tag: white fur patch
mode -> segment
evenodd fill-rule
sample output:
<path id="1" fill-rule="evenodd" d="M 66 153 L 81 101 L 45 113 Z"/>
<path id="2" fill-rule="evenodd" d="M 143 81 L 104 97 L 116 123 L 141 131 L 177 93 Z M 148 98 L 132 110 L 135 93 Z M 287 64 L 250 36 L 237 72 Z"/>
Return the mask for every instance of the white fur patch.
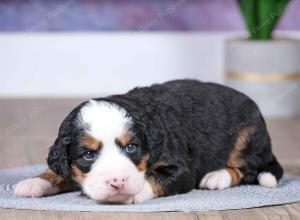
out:
<path id="1" fill-rule="evenodd" d="M 219 189 L 223 189 L 227 188 L 231 186 L 232 178 L 228 171 L 226 169 L 222 169 L 216 171 L 210 172 L 205 175 L 201 181 L 199 185 L 199 188 L 206 189 L 215 190 Z"/>
<path id="2" fill-rule="evenodd" d="M 142 191 L 137 194 L 133 197 L 133 202 L 136 203 L 140 203 L 155 198 L 155 195 L 152 188 L 151 184 L 146 180 L 144 183 L 144 185 Z"/>
<path id="3" fill-rule="evenodd" d="M 55 194 L 60 191 L 59 190 L 58 187 L 53 187 L 49 181 L 48 183 L 48 181 L 38 177 L 34 178 L 26 179 L 22 181 L 21 181 L 16 185 L 15 192 L 14 192 L 16 196 L 23 197 L 39 197 L 51 195 Z"/>
<path id="4" fill-rule="evenodd" d="M 259 185 L 266 187 L 268 187 L 273 188 L 277 186 L 277 182 L 276 177 L 272 174 L 268 172 L 263 172 L 259 174 L 257 178 L 259 183 Z"/>
<path id="5" fill-rule="evenodd" d="M 116 139 L 121 136 L 130 129 L 132 122 L 131 118 L 127 116 L 126 110 L 114 104 L 103 101 L 90 100 L 88 104 L 81 109 L 80 116 L 80 120 L 88 126 L 87 134 L 91 136 L 102 143 L 100 155 L 93 164 L 91 170 L 87 173 L 85 178 L 81 183 L 83 191 L 92 199 L 102 202 L 110 202 L 127 203 L 132 202 L 132 196 L 142 190 L 144 183 L 144 172 L 138 170 L 134 163 L 122 152 L 116 143 Z M 125 181 L 121 189 L 117 189 L 111 185 L 124 179 Z"/>
<path id="6" fill-rule="evenodd" d="M 115 104 L 109 103 L 110 102 L 90 100 L 85 106 L 83 106 L 80 112 L 80 117 L 81 121 L 89 125 L 88 134 L 94 138 L 101 141 L 104 145 L 107 141 L 109 143 L 117 137 L 121 136 L 125 132 L 127 131 L 132 124 L 131 118 L 127 116 L 126 110 L 120 107 Z"/>

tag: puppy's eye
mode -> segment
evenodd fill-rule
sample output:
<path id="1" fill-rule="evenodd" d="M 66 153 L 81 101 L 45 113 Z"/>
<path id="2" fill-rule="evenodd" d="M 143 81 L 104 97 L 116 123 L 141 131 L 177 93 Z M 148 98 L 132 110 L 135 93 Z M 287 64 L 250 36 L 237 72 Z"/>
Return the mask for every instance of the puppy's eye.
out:
<path id="1" fill-rule="evenodd" d="M 88 152 L 84 153 L 83 158 L 86 160 L 93 160 L 95 158 L 96 154 L 96 152 L 94 151 L 86 151 Z"/>
<path id="2" fill-rule="evenodd" d="M 125 148 L 125 152 L 127 153 L 131 153 L 135 152 L 137 145 L 132 143 L 130 143 L 126 145 Z"/>

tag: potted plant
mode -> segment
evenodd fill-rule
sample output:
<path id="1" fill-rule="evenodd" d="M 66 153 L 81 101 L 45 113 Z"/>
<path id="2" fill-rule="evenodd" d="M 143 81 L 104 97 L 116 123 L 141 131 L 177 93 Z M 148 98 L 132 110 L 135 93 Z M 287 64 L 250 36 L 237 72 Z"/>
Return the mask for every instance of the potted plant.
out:
<path id="1" fill-rule="evenodd" d="M 264 114 L 269 117 L 292 116 L 299 114 L 300 110 L 300 41 L 295 39 L 285 38 L 275 38 L 272 34 L 277 23 L 286 11 L 289 0 L 236 0 L 246 21 L 249 36 L 245 39 L 231 39 L 226 41 L 225 48 L 225 83 L 231 87 L 241 91 L 248 95 L 256 101 Z"/>

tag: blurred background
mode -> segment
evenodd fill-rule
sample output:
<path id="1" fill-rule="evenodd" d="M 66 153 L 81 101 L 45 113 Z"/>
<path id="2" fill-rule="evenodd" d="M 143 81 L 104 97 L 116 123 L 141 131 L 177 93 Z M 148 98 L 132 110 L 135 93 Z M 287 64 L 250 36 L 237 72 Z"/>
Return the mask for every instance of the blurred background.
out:
<path id="1" fill-rule="evenodd" d="M 125 92 L 132 87 L 139 85 L 145 85 L 177 78 L 195 78 L 205 81 L 212 81 L 222 83 L 224 78 L 224 41 L 232 37 L 247 37 L 246 25 L 236 0 L 131 0 L 127 1 L 107 0 L 0 0 L 0 96 L 5 97 L 79 97 L 86 97 Z M 290 2 L 287 10 L 278 23 L 277 29 L 280 36 L 285 35 L 300 39 L 300 0 L 295 0 Z"/>
<path id="2" fill-rule="evenodd" d="M 281 0 L 162 0 L 131 0 L 125 1 L 105 0 L 0 0 L 0 7 L 0 151 L 3 156 L 0 168 L 44 162 L 48 148 L 53 142 L 60 124 L 68 112 L 83 100 L 116 93 L 123 93 L 136 86 L 143 86 L 180 78 L 191 78 L 225 84 L 244 92 L 257 101 L 266 118 L 273 141 L 275 151 L 281 161 L 298 161 L 300 152 L 300 121 L 299 117 L 300 105 L 300 45 L 300 0 L 285 1 Z M 265 3 L 275 7 L 270 11 L 263 11 Z"/>

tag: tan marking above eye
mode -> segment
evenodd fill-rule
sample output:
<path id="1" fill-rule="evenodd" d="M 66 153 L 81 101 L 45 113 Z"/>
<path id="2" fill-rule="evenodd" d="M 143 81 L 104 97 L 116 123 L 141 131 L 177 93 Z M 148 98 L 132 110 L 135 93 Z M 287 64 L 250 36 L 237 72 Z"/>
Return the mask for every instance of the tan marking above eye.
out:
<path id="1" fill-rule="evenodd" d="M 100 150 L 98 149 L 102 147 L 102 143 L 94 138 L 90 136 L 85 136 L 83 139 L 83 144 L 88 148 L 92 150 L 96 150 L 94 151 Z"/>
<path id="2" fill-rule="evenodd" d="M 122 146 L 126 146 L 132 138 L 133 137 L 133 133 L 130 131 L 126 131 L 126 132 L 121 135 L 121 136 L 117 138 L 117 140 Z"/>

